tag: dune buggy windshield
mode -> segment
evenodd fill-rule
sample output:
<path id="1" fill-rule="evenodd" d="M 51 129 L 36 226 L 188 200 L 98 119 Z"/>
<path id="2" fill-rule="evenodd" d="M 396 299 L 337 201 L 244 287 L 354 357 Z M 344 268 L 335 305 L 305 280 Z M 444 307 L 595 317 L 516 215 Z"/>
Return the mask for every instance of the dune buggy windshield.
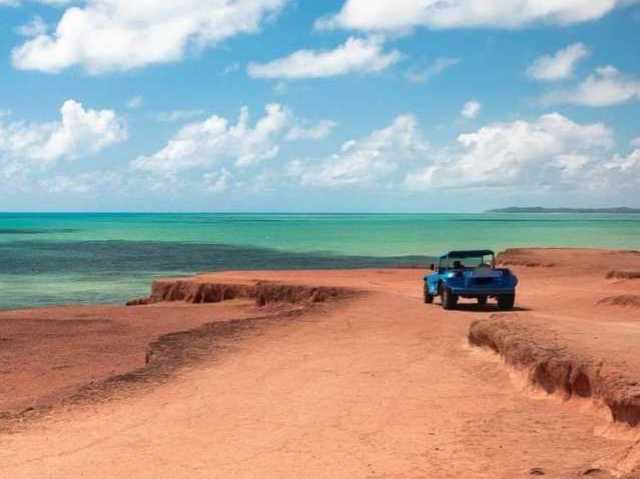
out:
<path id="1" fill-rule="evenodd" d="M 439 267 L 442 269 L 453 269 L 476 268 L 482 266 L 495 267 L 495 254 L 486 252 L 488 253 L 481 253 L 465 255 L 453 255 L 440 258 Z"/>

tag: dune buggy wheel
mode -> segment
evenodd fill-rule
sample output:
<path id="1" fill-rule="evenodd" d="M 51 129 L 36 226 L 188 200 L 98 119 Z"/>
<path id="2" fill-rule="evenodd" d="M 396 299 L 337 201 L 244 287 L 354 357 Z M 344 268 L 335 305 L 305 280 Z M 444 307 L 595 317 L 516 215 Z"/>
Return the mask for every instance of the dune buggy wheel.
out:
<path id="1" fill-rule="evenodd" d="M 487 297 L 485 296 L 481 296 L 477 298 L 477 302 L 479 305 L 483 305 L 483 306 L 487 304 Z"/>
<path id="2" fill-rule="evenodd" d="M 442 290 L 442 294 L 441 298 L 442 304 L 443 309 L 448 310 L 453 309 L 456 305 L 458 300 L 457 296 L 453 294 L 449 288 L 443 286 Z"/>
<path id="3" fill-rule="evenodd" d="M 425 283 L 424 290 L 424 302 L 425 304 L 429 304 L 433 303 L 434 299 L 434 296 L 429 293 L 428 287 Z"/>
<path id="4" fill-rule="evenodd" d="M 502 295 L 498 296 L 497 301 L 499 309 L 504 310 L 509 310 L 513 308 L 515 303 L 515 294 L 504 294 L 506 295 Z"/>

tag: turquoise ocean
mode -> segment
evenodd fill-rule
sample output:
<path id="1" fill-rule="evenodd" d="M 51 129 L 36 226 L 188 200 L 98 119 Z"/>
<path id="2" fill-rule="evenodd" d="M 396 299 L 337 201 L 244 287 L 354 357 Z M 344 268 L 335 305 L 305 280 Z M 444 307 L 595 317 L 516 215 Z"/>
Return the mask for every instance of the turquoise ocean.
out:
<path id="1" fill-rule="evenodd" d="M 497 251 L 509 247 L 542 246 L 640 249 L 640 215 L 570 214 L 199 214 L 87 214 L 0 213 L 0 309 L 73 303 L 121 303 L 130 298 L 147 294 L 151 279 L 172 275 L 186 275 L 198 272 L 243 269 L 345 268 L 427 264 L 435 256 L 447 250 L 466 248 L 491 248 Z"/>

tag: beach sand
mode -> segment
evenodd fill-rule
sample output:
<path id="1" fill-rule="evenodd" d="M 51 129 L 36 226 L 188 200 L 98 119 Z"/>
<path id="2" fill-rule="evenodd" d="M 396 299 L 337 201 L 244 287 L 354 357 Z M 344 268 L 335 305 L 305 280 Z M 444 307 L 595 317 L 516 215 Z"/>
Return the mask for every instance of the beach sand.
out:
<path id="1" fill-rule="evenodd" d="M 640 462 L 640 279 L 640 253 L 597 250 L 510 250 L 500 257 L 521 279 L 515 311 L 506 312 L 465 302 L 455 312 L 422 303 L 422 270 L 402 269 L 225 272 L 156 283 L 149 304 L 134 306 L 66 307 L 0 312 L 0 477 L 172 478 L 255 477 L 487 478 L 544 477 L 633 477 Z"/>

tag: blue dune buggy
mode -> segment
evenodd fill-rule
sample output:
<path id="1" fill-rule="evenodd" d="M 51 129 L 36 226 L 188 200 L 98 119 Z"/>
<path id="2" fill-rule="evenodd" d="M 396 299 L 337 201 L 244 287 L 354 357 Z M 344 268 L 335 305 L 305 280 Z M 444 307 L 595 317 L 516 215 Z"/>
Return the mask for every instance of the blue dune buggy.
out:
<path id="1" fill-rule="evenodd" d="M 515 303 L 515 296 L 518 279 L 508 268 L 495 268 L 495 252 L 488 250 L 473 250 L 469 251 L 452 251 L 440 257 L 437 265 L 431 264 L 432 273 L 424 277 L 424 303 L 433 303 L 435 296 L 440 296 L 443 309 L 453 309 L 457 304 L 459 298 L 476 298 L 479 305 L 486 305 L 488 298 L 496 298 L 499 309 L 506 310 L 512 309 Z"/>

